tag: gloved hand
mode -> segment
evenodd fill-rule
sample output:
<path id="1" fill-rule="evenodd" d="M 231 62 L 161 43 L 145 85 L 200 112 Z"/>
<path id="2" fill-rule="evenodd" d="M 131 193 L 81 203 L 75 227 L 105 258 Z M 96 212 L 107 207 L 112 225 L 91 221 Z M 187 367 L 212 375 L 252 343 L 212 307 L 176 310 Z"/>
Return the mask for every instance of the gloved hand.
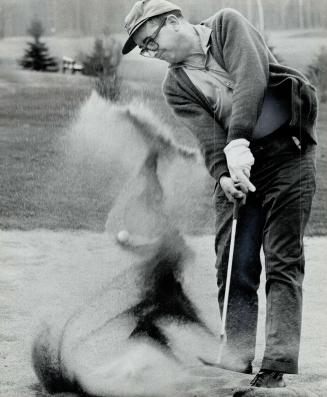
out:
<path id="1" fill-rule="evenodd" d="M 254 163 L 254 158 L 249 147 L 249 141 L 245 139 L 241 138 L 231 141 L 224 149 L 225 157 L 226 155 L 227 164 L 232 180 L 236 183 L 238 182 L 247 189 L 253 192 L 256 190 L 255 186 L 249 181 L 251 168 Z"/>

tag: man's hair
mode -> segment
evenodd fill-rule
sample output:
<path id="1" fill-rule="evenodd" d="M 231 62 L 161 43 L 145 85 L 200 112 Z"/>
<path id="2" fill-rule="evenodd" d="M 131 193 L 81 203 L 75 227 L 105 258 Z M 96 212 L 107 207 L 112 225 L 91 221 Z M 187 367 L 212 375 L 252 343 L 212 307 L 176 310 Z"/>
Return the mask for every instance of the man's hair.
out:
<path id="1" fill-rule="evenodd" d="M 168 17 L 169 15 L 173 15 L 177 17 L 178 18 L 183 18 L 182 12 L 179 10 L 173 10 L 159 15 L 151 18 L 149 19 L 150 23 L 155 24 L 153 25 L 158 25 L 162 22 L 164 18 Z"/>

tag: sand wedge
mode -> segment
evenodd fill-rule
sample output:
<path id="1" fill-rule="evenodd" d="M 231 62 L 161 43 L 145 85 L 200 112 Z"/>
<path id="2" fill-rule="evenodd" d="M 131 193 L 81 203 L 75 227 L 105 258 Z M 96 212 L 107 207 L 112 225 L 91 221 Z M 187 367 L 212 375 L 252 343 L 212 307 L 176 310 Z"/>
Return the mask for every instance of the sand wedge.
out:
<path id="1" fill-rule="evenodd" d="M 230 286 L 231 280 L 234 251 L 236 234 L 236 230 L 240 205 L 241 201 L 236 198 L 234 202 L 233 215 L 231 237 L 229 253 L 227 273 L 225 291 L 223 309 L 221 326 L 220 337 L 220 341 L 218 357 L 217 363 L 218 367 L 222 362 L 222 358 L 224 347 L 226 343 L 226 326 L 227 312 L 229 297 Z"/>

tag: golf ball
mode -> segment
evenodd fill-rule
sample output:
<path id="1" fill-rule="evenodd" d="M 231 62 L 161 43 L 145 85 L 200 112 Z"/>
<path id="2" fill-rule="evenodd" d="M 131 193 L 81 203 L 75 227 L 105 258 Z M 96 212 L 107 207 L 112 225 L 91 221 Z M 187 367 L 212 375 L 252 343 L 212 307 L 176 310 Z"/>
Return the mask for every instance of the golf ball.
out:
<path id="1" fill-rule="evenodd" d="M 128 231 L 124 230 L 120 231 L 117 235 L 117 240 L 121 243 L 126 243 L 129 239 L 130 236 Z"/>

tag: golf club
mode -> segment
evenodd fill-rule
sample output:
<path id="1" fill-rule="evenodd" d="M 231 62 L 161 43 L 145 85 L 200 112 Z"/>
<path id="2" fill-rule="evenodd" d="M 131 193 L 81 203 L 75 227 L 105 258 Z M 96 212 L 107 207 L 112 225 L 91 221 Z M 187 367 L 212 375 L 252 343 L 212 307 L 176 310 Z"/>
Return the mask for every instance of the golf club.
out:
<path id="1" fill-rule="evenodd" d="M 234 203 L 233 214 L 231 237 L 229 253 L 227 273 L 225 290 L 223 308 L 221 327 L 220 336 L 220 343 L 219 347 L 218 360 L 217 364 L 221 364 L 222 358 L 223 350 L 226 340 L 226 325 L 227 311 L 229 296 L 230 287 L 232 270 L 232 265 L 233 261 L 236 231 L 238 216 L 241 200 L 235 199 Z"/>

